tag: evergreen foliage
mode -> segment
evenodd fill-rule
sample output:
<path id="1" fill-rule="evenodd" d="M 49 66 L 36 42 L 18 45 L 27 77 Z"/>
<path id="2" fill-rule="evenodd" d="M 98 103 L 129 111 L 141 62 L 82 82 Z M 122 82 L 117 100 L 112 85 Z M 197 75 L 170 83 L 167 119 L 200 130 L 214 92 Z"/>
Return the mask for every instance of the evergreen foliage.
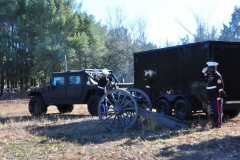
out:
<path id="1" fill-rule="evenodd" d="M 223 29 L 221 31 L 221 35 L 219 36 L 219 40 L 232 41 L 239 42 L 240 40 L 240 8 L 236 6 L 235 5 L 234 11 L 231 16 L 231 21 L 229 22 L 229 26 L 228 26 L 224 24 L 223 25 Z"/>
<path id="2" fill-rule="evenodd" d="M 0 59 L 1 95 L 4 87 L 11 88 L 18 87 L 22 90 L 26 90 L 31 86 L 37 86 L 47 84 L 50 78 L 51 72 L 65 70 L 64 62 L 65 54 L 67 58 L 68 69 L 105 68 L 113 70 L 119 79 L 125 78 L 125 82 L 133 82 L 133 53 L 135 52 L 157 48 L 155 44 L 147 42 L 146 23 L 139 17 L 137 23 L 130 28 L 122 23 L 122 19 L 111 25 L 103 25 L 95 20 L 94 15 L 89 15 L 81 10 L 81 4 L 77 4 L 74 0 L 0 0 Z M 235 6 L 231 21 L 229 23 L 229 27 L 224 24 L 219 40 L 239 41 L 240 27 L 240 9 Z M 217 29 L 213 27 L 209 33 L 207 30 L 204 23 L 198 23 L 194 37 L 195 42 L 209 39 L 213 40 L 217 39 Z M 183 44 L 189 43 L 189 35 L 181 39 Z"/>

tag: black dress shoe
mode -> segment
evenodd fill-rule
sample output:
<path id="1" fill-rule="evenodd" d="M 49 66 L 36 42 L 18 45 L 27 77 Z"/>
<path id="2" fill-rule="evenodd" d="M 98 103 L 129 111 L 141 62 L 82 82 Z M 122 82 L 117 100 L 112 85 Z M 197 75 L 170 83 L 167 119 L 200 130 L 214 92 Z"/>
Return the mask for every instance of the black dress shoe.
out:
<path id="1" fill-rule="evenodd" d="M 211 129 L 217 128 L 221 128 L 221 126 L 212 126 Z"/>

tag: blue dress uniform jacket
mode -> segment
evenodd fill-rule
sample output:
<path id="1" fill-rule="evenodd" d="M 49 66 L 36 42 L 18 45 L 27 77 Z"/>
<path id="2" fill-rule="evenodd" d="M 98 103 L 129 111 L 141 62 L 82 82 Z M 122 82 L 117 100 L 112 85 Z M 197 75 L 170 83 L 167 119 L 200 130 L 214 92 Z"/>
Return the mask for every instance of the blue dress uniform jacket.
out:
<path id="1" fill-rule="evenodd" d="M 101 97 L 102 96 L 105 94 L 106 90 L 106 86 L 108 83 L 109 82 L 107 78 L 106 77 L 102 77 L 98 79 L 96 77 L 95 79 L 98 83 L 98 88 L 96 94 Z"/>
<path id="2" fill-rule="evenodd" d="M 224 92 L 223 91 L 223 83 L 221 75 L 217 72 L 212 72 L 214 73 L 208 73 L 206 77 L 206 86 L 208 99 L 209 101 L 216 100 L 218 98 L 224 98 L 225 96 Z"/>

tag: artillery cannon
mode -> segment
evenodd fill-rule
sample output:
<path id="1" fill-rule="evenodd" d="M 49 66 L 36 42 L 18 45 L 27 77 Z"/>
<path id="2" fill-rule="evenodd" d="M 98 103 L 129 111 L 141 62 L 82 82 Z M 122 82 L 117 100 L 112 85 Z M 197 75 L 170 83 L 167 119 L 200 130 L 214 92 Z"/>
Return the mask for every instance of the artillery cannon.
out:
<path id="1" fill-rule="evenodd" d="M 189 128 L 190 126 L 189 124 L 183 121 L 167 115 L 160 113 L 152 112 L 152 106 L 151 101 L 147 94 L 143 90 L 132 88 L 127 90 L 115 89 L 108 92 L 103 95 L 98 104 L 98 115 L 101 122 L 108 130 L 113 131 L 124 131 L 128 130 L 133 127 L 137 120 L 139 115 L 145 118 L 149 118 L 154 120 L 162 124 L 171 128 L 178 129 Z"/>

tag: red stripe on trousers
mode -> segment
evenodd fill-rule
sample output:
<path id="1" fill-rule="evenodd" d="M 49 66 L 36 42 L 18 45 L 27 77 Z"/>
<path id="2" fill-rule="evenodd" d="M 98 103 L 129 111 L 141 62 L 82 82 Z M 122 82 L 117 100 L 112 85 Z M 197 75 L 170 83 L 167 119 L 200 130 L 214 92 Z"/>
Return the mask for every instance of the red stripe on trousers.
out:
<path id="1" fill-rule="evenodd" d="M 221 108 L 220 110 L 221 104 L 221 100 L 217 100 L 217 112 L 218 118 L 217 123 L 217 127 L 220 127 L 221 125 L 221 110 L 220 112 Z"/>

